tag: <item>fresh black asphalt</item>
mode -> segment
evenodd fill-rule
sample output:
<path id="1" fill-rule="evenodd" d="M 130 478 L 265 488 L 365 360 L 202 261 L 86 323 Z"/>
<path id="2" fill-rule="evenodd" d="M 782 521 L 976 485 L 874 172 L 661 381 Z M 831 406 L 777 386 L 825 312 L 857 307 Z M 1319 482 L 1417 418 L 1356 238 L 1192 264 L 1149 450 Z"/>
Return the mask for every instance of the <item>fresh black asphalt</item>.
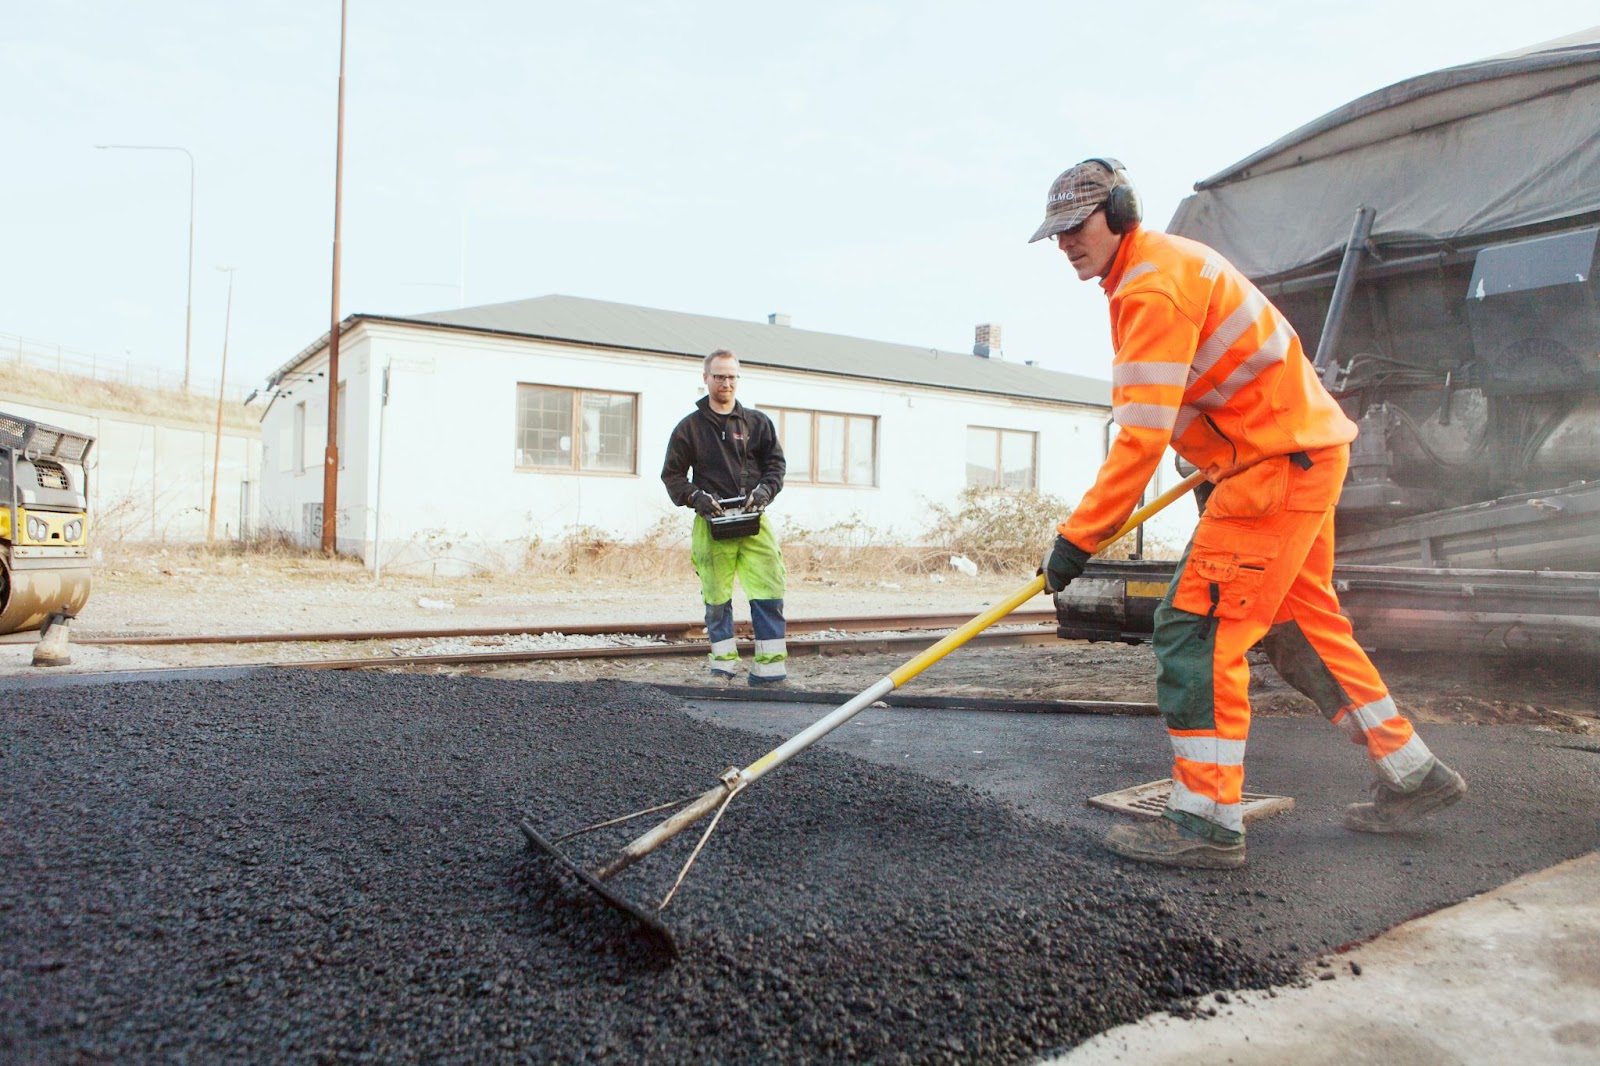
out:
<path id="1" fill-rule="evenodd" d="M 1347 803 L 1366 799 L 1370 776 L 1364 751 L 1315 713 L 1303 718 L 1261 717 L 1252 724 L 1246 759 L 1246 791 L 1293 797 L 1295 809 L 1253 822 L 1247 835 L 1249 863 L 1245 870 L 1224 872 L 1152 871 L 1171 895 L 1216 897 L 1223 905 L 1213 919 L 1218 935 L 1237 937 L 1257 952 L 1282 951 L 1300 959 L 1371 937 L 1393 926 L 1600 846 L 1600 739 L 1528 728 L 1420 724 L 1417 729 L 1437 754 L 1466 777 L 1467 798 L 1413 831 L 1384 836 L 1347 832 L 1338 822 Z M 1089 797 L 1169 776 L 1170 747 L 1160 718 L 878 708 L 864 713 L 821 742 L 835 750 L 983 792 L 1034 818 L 1097 839 L 1122 817 L 1086 805 Z M 727 700 L 692 700 L 684 706 L 702 720 L 768 733 L 775 743 L 820 718 L 827 708 Z M 757 785 L 781 787 L 776 775 Z"/>
<path id="2" fill-rule="evenodd" d="M 552 833 L 708 788 L 727 765 L 745 765 L 827 708 L 695 701 L 616 683 L 566 685 L 397 674 L 257 671 L 104 684 L 5 684 L 0 743 L 0 1055 L 6 1061 L 1023 1062 L 1155 1009 L 1204 1010 L 1215 989 L 1278 984 L 1322 951 L 1594 847 L 1599 755 L 1568 737 L 1517 730 L 1428 729 L 1429 741 L 1470 779 L 1470 797 L 1425 832 L 1377 839 L 1346 834 L 1333 819 L 1363 780 L 1360 753 L 1319 720 L 1262 720 L 1252 738 L 1250 788 L 1294 794 L 1297 810 L 1253 827 L 1249 869 L 1197 875 L 1146 870 L 1108 857 L 1096 842 L 1111 817 L 1083 806 L 1085 795 L 1165 775 L 1159 720 L 874 709 L 738 797 L 666 914 L 684 949 L 676 964 L 649 954 L 619 917 L 528 851 L 514 823 L 524 814 Z M 637 900 L 660 896 L 693 845 L 692 831 L 612 883 Z M 591 864 L 630 834 L 574 841 L 573 856 Z"/>

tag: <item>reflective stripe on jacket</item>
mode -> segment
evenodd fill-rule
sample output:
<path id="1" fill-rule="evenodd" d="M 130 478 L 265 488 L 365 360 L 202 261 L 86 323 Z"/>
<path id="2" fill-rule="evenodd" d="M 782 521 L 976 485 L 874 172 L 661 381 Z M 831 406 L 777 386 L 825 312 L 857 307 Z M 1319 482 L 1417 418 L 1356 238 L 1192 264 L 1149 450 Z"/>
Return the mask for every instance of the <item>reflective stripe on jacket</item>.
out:
<path id="1" fill-rule="evenodd" d="M 1113 345 L 1113 418 L 1119 429 L 1094 484 L 1058 532 L 1090 552 L 1130 516 L 1169 445 L 1216 483 L 1266 457 L 1350 442 L 1358 429 L 1319 382 L 1292 326 L 1255 286 L 1212 248 L 1185 238 L 1137 228 L 1125 236 L 1102 285 L 1109 298 Z"/>

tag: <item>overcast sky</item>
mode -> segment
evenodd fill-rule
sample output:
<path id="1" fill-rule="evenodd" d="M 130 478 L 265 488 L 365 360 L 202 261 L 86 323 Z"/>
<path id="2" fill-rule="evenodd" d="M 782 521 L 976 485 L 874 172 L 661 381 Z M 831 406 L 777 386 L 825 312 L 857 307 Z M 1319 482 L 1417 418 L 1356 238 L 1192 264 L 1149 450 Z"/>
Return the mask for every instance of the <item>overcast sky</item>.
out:
<path id="1" fill-rule="evenodd" d="M 1113 154 L 1126 162 L 1153 224 L 1163 227 L 1192 184 L 1350 99 L 1414 75 L 1564 35 L 1597 22 L 1596 5 L 1578 0 L 1378 0 L 1108 4 L 1063 0 L 956 2 L 608 2 L 353 0 L 349 3 L 341 313 L 403 314 L 559 293 L 748 320 L 784 311 L 797 327 L 966 352 L 977 322 L 1001 324 L 1006 358 L 1099 377 L 1109 375 L 1104 298 L 1076 280 L 1051 244 L 1027 245 L 1054 175 L 1086 155 Z M 189 163 L 180 151 L 96 151 L 95 144 L 181 145 L 195 157 L 194 379 L 215 381 L 222 345 L 228 266 L 236 268 L 228 378 L 257 384 L 329 327 L 339 31 L 339 0 L 47 0 L 2 0 L 0 17 L 0 359 L 15 336 L 182 371 L 189 214 Z"/>

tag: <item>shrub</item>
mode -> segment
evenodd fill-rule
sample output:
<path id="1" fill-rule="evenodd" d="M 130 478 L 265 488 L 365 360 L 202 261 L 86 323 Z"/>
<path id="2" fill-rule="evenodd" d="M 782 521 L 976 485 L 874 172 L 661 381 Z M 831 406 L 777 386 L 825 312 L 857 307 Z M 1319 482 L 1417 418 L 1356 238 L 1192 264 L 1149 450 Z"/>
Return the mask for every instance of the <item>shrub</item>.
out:
<path id="1" fill-rule="evenodd" d="M 944 554 L 965 556 L 985 571 L 1012 572 L 1036 569 L 1043 553 L 1055 537 L 1055 526 L 1072 511 L 1069 505 L 1060 498 L 1033 490 L 1010 491 L 992 488 L 972 488 L 964 491 L 953 508 L 937 504 L 931 505 L 932 523 L 928 539 Z"/>

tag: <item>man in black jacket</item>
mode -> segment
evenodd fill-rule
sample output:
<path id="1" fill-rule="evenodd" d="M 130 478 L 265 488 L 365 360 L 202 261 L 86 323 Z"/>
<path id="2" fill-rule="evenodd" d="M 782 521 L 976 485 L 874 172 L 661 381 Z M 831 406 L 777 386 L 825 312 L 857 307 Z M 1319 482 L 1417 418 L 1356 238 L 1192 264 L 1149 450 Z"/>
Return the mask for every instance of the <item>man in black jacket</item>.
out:
<path id="1" fill-rule="evenodd" d="M 725 513 L 721 500 L 741 499 L 743 512 L 762 512 L 782 488 L 786 464 L 773 422 L 766 414 L 740 405 L 735 398 L 740 364 L 732 350 L 720 349 L 705 357 L 702 374 L 708 393 L 671 433 L 661 476 L 673 503 L 695 509 L 691 556 L 701 581 L 710 646 L 708 665 L 714 677 L 733 678 L 740 661 L 734 635 L 731 599 L 735 575 L 749 600 L 756 645 L 748 679 L 751 685 L 786 681 L 786 652 L 783 602 L 786 574 L 779 545 L 764 515 L 759 520 L 759 530 L 751 535 L 720 540 L 713 538 L 708 520 Z"/>

